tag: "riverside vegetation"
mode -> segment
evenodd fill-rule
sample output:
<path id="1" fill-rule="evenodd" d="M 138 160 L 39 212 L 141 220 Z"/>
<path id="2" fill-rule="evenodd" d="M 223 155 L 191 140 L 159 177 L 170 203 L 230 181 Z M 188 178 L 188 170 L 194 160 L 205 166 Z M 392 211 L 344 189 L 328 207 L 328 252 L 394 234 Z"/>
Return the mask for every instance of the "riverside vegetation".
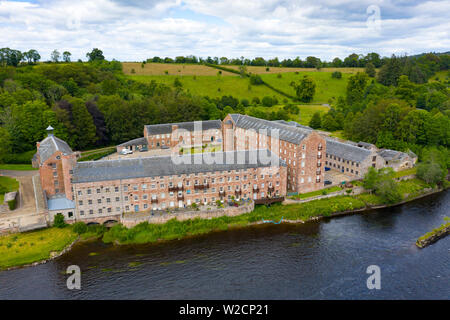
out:
<path id="1" fill-rule="evenodd" d="M 446 236 L 450 233 L 450 220 L 449 216 L 444 218 L 445 223 L 429 232 L 422 236 L 418 238 L 416 244 L 419 248 L 423 248 L 433 243 Z"/>
<path id="2" fill-rule="evenodd" d="M 80 240 L 99 239 L 106 243 L 119 244 L 138 244 L 155 242 L 163 240 L 171 240 L 213 232 L 248 226 L 259 223 L 263 220 L 269 220 L 278 221 L 282 218 L 293 222 L 304 222 L 321 217 L 330 217 L 335 213 L 369 209 L 373 206 L 384 205 L 391 205 L 396 203 L 391 196 L 386 196 L 390 192 L 399 193 L 401 197 L 397 201 L 407 201 L 424 194 L 433 186 L 419 179 L 407 180 L 393 183 L 395 191 L 391 190 L 392 185 L 387 186 L 389 190 L 379 191 L 386 184 L 382 183 L 387 177 L 385 172 L 377 172 L 375 185 L 381 183 L 378 189 L 374 188 L 371 192 L 364 193 L 356 196 L 344 195 L 297 204 L 264 206 L 256 206 L 253 212 L 231 217 L 225 216 L 209 219 L 203 219 L 197 218 L 184 221 L 173 219 L 163 224 L 150 224 L 145 222 L 129 229 L 119 224 L 108 229 L 101 225 L 92 225 L 88 226 L 82 222 L 78 222 L 72 225 L 66 225 L 62 216 L 55 218 L 55 225 L 51 228 L 19 234 L 14 234 L 0 237 L 0 269 L 28 264 L 49 258 L 54 254 L 60 252 L 79 237 Z M 444 182 L 441 187 L 448 188 L 448 183 Z M 373 177 L 366 180 L 372 183 Z"/>

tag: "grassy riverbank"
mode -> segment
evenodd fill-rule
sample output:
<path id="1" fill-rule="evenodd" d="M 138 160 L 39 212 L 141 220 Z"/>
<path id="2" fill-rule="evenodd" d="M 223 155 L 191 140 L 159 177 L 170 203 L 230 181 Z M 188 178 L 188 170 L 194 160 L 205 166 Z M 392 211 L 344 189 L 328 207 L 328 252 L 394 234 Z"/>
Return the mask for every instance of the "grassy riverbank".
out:
<path id="1" fill-rule="evenodd" d="M 21 266 L 50 258 L 53 254 L 61 252 L 66 247 L 72 243 L 77 238 L 77 234 L 69 227 L 60 229 L 58 228 L 49 228 L 30 232 L 13 234 L 0 237 L 0 270 L 15 266 Z"/>
<path id="2" fill-rule="evenodd" d="M 351 211 L 385 204 L 388 205 L 380 196 L 368 193 L 365 193 L 355 196 L 346 195 L 311 201 L 304 203 L 284 205 L 278 204 L 269 207 L 263 206 L 257 206 L 253 212 L 248 213 L 233 217 L 223 217 L 208 219 L 196 219 L 184 221 L 180 221 L 173 219 L 163 224 L 156 224 L 142 223 L 132 228 L 128 229 L 121 225 L 116 225 L 104 234 L 103 239 L 104 243 L 128 244 L 149 243 L 164 240 L 180 239 L 187 236 L 191 236 L 238 227 L 244 227 L 258 222 L 264 220 L 280 221 L 281 218 L 292 221 L 306 221 L 312 218 L 324 216 L 330 216 L 334 213 L 340 212 Z M 402 197 L 402 201 L 408 201 L 420 196 L 429 191 L 429 185 L 422 181 L 417 179 L 413 179 L 399 182 L 398 185 Z"/>
<path id="3" fill-rule="evenodd" d="M 81 222 L 61 229 L 52 228 L 20 234 L 16 234 L 0 237 L 0 269 L 28 264 L 50 258 L 52 254 L 60 252 L 80 235 L 80 240 L 99 239 L 106 243 L 123 244 L 135 244 L 150 243 L 165 240 L 170 240 L 247 226 L 266 220 L 277 222 L 281 220 L 298 221 L 306 221 L 318 217 L 328 217 L 335 213 L 344 212 L 349 212 L 386 204 L 380 196 L 368 193 L 364 193 L 356 196 L 344 195 L 302 203 L 285 205 L 276 204 L 269 207 L 263 206 L 257 206 L 252 212 L 233 217 L 224 216 L 219 218 L 205 219 L 198 218 L 185 221 L 180 221 L 173 219 L 163 224 L 156 224 L 142 223 L 132 228 L 128 229 L 121 225 L 117 225 L 108 230 L 104 226 L 98 225 L 87 226 Z M 402 194 L 402 201 L 408 201 L 430 192 L 430 186 L 418 179 L 405 180 L 398 183 Z"/>
<path id="4" fill-rule="evenodd" d="M 358 209 L 365 207 L 365 203 L 358 199 L 348 196 L 340 196 L 332 198 L 318 200 L 300 204 L 285 205 L 277 204 L 270 207 L 262 206 L 257 206 L 253 212 L 233 217 L 229 217 L 225 216 L 217 218 L 207 219 L 196 219 L 184 221 L 180 221 L 173 219 L 166 223 L 162 224 L 154 224 L 142 223 L 133 228 L 128 229 L 120 225 L 116 225 L 104 234 L 103 241 L 107 243 L 112 243 L 129 244 L 155 242 L 159 240 L 166 240 L 179 239 L 184 237 L 202 234 L 215 231 L 226 230 L 230 228 L 247 226 L 262 220 L 270 220 L 279 221 L 281 218 L 289 220 L 302 220 L 304 221 L 317 216 L 329 216 L 333 213 Z"/>

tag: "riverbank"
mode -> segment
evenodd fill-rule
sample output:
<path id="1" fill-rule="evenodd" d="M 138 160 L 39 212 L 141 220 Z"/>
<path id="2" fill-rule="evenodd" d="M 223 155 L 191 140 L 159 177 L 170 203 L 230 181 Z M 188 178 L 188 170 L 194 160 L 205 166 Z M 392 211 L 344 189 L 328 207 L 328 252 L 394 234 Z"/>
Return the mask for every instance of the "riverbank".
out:
<path id="1" fill-rule="evenodd" d="M 0 270 L 8 269 L 18 267 L 43 263 L 68 251 L 79 236 L 69 227 L 61 229 L 57 228 L 47 228 L 36 231 L 12 234 L 0 237 Z"/>
<path id="2" fill-rule="evenodd" d="M 401 201 L 394 203 L 384 203 L 381 197 L 374 194 L 366 193 L 353 196 L 348 195 L 316 200 L 304 203 L 282 205 L 277 204 L 270 207 L 258 206 L 253 212 L 232 217 L 224 217 L 208 219 L 196 219 L 185 221 L 178 221 L 174 219 L 164 224 L 153 224 L 143 223 L 129 229 L 121 225 L 116 225 L 104 234 L 103 239 L 104 243 L 123 244 L 137 244 L 157 242 L 183 238 L 211 232 L 228 230 L 233 228 L 250 226 L 264 223 L 263 220 L 284 223 L 303 223 L 324 218 L 357 213 L 370 210 L 400 205 L 419 198 L 443 191 L 445 189 L 432 188 L 423 181 L 415 179 L 399 182 L 402 197 Z"/>
<path id="3" fill-rule="evenodd" d="M 416 242 L 417 247 L 422 248 L 424 248 L 434 243 L 450 234 L 450 218 L 446 217 L 445 220 L 448 221 L 448 222 L 441 225 L 440 227 L 436 228 L 429 232 L 419 238 Z"/>
<path id="4" fill-rule="evenodd" d="M 224 216 L 215 218 L 203 219 L 198 218 L 181 221 L 174 219 L 162 224 L 150 224 L 146 222 L 129 229 L 119 224 L 108 230 L 102 226 L 90 226 L 82 232 L 75 232 L 72 225 L 62 229 L 52 228 L 21 234 L 15 234 L 0 238 L 0 270 L 19 266 L 34 265 L 36 261 L 45 262 L 65 252 L 70 249 L 76 238 L 80 241 L 92 239 L 98 239 L 104 242 L 119 245 L 152 243 L 185 238 L 208 233 L 252 226 L 265 223 L 264 221 L 271 221 L 283 223 L 303 223 L 328 218 L 359 213 L 374 209 L 383 208 L 400 205 L 444 190 L 446 189 L 433 189 L 423 182 L 418 180 L 403 182 L 403 191 L 409 191 L 404 193 L 402 201 L 391 204 L 382 203 L 382 198 L 373 194 L 365 193 L 353 196 L 347 195 L 311 201 L 305 203 L 284 205 L 276 204 L 269 207 L 263 206 L 258 206 L 251 212 L 236 216 Z M 37 241 L 30 245 L 31 240 L 19 238 L 27 235 L 41 240 L 52 239 L 51 235 L 55 230 L 66 235 L 65 241 L 58 241 L 57 237 L 51 242 L 40 245 Z M 33 247 L 34 250 L 17 250 L 25 245 Z M 7 244 L 7 243 L 18 243 L 18 248 Z"/>

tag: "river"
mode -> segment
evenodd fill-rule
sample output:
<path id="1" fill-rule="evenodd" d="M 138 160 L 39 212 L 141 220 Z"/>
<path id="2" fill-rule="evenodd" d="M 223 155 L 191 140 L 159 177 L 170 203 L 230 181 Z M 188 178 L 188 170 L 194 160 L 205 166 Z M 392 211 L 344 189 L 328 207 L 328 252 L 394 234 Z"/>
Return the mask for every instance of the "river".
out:
<path id="1" fill-rule="evenodd" d="M 46 264 L 22 269 L 0 272 L 0 299 L 450 299 L 450 236 L 424 249 L 419 249 L 414 245 L 417 238 L 441 224 L 444 216 L 450 214 L 450 192 L 446 191 L 396 207 L 370 211 L 365 213 L 303 224 L 291 225 L 264 225 L 209 234 L 197 237 L 155 244 L 132 246 L 112 246 L 98 242 L 82 243 L 75 246 L 72 251 Z M 70 265 L 78 265 L 81 270 L 81 290 L 67 290 L 65 269 Z M 365 272 L 369 265 L 378 265 L 381 271 L 381 290 L 369 290 L 365 282 L 370 275 Z"/>

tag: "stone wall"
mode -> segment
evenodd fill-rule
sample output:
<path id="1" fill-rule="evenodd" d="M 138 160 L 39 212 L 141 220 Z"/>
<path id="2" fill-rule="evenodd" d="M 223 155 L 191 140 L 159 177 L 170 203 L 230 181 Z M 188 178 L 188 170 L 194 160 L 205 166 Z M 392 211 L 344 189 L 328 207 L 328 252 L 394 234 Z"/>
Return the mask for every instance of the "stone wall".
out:
<path id="1" fill-rule="evenodd" d="M 218 208 L 213 210 L 185 211 L 175 212 L 167 214 L 158 214 L 153 216 L 149 213 L 144 215 L 136 214 L 129 214 L 122 216 L 121 223 L 125 226 L 129 228 L 133 227 L 140 223 L 144 222 L 153 223 L 164 223 L 174 218 L 180 221 L 197 218 L 208 219 L 215 218 L 223 216 L 236 216 L 253 211 L 254 207 L 254 202 L 249 203 L 238 207 L 234 207 Z"/>

